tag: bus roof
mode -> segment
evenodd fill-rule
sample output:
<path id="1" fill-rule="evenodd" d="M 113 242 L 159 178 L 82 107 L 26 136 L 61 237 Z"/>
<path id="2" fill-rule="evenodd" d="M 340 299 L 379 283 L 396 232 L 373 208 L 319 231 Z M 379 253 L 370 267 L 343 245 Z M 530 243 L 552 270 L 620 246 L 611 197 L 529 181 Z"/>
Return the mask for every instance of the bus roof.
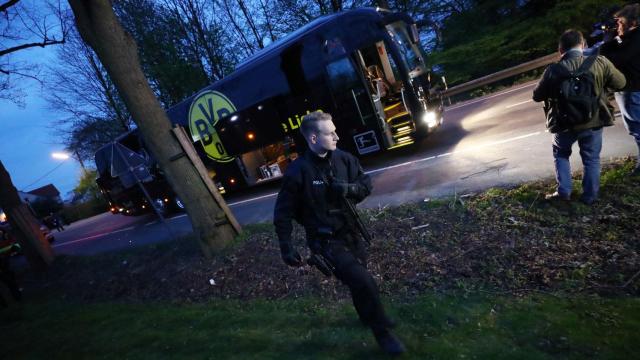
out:
<path id="1" fill-rule="evenodd" d="M 368 8 L 360 8 L 322 16 L 314 20 L 264 48 L 247 58 L 237 65 L 234 71 L 223 78 L 209 85 L 168 109 L 169 116 L 176 112 L 180 112 L 192 102 L 194 97 L 201 91 L 219 88 L 223 86 L 227 83 L 235 80 L 246 72 L 274 58 L 279 56 L 292 45 L 306 36 L 316 32 L 325 30 L 329 26 L 334 25 L 339 22 L 344 23 L 351 19 L 355 19 L 359 18 L 374 21 L 378 20 L 387 23 L 398 20 L 402 20 L 408 22 L 414 22 L 409 16 L 403 13 L 394 13 L 384 9 Z"/>
<path id="2" fill-rule="evenodd" d="M 310 33 L 337 21 L 357 17 L 366 17 L 374 19 L 382 19 L 382 15 L 372 8 L 362 8 L 358 9 L 340 12 L 321 16 L 303 26 L 259 51 L 247 58 L 237 65 L 235 71 L 240 71 L 269 58 L 280 55 L 284 49 Z"/>

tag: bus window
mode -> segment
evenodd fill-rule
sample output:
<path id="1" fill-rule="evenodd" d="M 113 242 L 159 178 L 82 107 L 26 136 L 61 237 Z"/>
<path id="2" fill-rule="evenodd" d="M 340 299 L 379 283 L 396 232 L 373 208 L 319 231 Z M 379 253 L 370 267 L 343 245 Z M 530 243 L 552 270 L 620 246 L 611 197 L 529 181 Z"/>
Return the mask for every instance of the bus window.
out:
<path id="1" fill-rule="evenodd" d="M 411 41 L 407 32 L 404 23 L 395 23 L 387 26 L 388 31 L 390 36 L 397 45 L 400 52 L 407 67 L 407 69 L 411 71 L 416 69 L 421 71 L 424 67 L 424 63 L 423 59 L 415 45 Z"/>
<path id="2" fill-rule="evenodd" d="M 349 59 L 350 58 L 343 58 L 327 65 L 327 71 L 330 79 L 330 83 L 333 91 L 337 93 L 348 91 L 358 86 L 359 84 L 359 78 Z"/>
<path id="3" fill-rule="evenodd" d="M 292 95 L 297 96 L 306 93 L 308 84 L 301 64 L 301 56 L 303 48 L 302 44 L 297 44 L 284 51 L 282 55 L 281 67 L 286 77 Z"/>
<path id="4" fill-rule="evenodd" d="M 272 180 L 282 177 L 290 163 L 298 157 L 296 150 L 295 144 L 290 137 L 285 137 L 284 141 L 274 143 L 253 151 L 245 153 L 241 155 L 241 164 L 244 169 L 245 182 L 250 185 Z"/>

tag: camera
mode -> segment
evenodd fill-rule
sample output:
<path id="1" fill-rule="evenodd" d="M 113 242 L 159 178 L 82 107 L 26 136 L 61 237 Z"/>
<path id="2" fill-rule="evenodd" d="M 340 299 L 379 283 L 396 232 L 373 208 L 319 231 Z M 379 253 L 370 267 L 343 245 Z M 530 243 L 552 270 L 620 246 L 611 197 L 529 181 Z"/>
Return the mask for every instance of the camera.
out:
<path id="1" fill-rule="evenodd" d="M 614 6 L 616 5 L 603 9 L 600 13 L 598 17 L 600 21 L 592 25 L 592 31 L 589 37 L 588 41 L 590 46 L 597 43 L 606 42 L 614 38 L 617 34 L 617 23 L 614 17 L 615 13 L 620 10 L 620 6 Z"/>
<path id="2" fill-rule="evenodd" d="M 596 37 L 604 33 L 613 32 L 617 31 L 617 24 L 615 19 L 611 18 L 602 22 L 600 22 L 593 24 L 592 29 L 593 27 L 593 33 L 592 31 L 591 37 Z"/>

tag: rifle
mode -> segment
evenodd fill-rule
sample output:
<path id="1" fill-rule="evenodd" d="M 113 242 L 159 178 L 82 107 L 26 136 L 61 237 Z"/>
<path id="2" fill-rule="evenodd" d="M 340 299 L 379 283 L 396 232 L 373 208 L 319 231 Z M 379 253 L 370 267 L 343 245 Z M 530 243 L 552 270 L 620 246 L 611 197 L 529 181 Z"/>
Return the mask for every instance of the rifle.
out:
<path id="1" fill-rule="evenodd" d="M 331 263 L 320 254 L 314 253 L 307 259 L 307 264 L 310 266 L 314 266 L 320 270 L 325 276 L 329 277 L 333 275 L 335 268 Z"/>
<path id="2" fill-rule="evenodd" d="M 349 214 L 355 223 L 358 230 L 367 244 L 371 246 L 372 237 L 365 226 L 356 209 L 352 202 L 344 196 L 340 196 Z"/>

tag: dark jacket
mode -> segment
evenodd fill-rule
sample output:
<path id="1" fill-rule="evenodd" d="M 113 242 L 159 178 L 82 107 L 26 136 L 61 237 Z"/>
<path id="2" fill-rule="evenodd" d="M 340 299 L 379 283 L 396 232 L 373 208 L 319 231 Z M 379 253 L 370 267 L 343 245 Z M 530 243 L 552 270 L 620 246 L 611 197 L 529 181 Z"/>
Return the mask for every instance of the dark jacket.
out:
<path id="1" fill-rule="evenodd" d="M 613 116 L 608 107 L 606 101 L 606 96 L 601 96 L 606 89 L 617 90 L 622 89 L 626 83 L 625 77 L 609 60 L 602 56 L 598 56 L 590 70 L 594 77 L 596 95 L 600 96 L 601 102 L 599 115 L 587 122 L 568 129 L 559 127 L 553 107 L 547 112 L 547 126 L 550 132 L 555 133 L 566 130 L 572 130 L 577 131 L 605 126 L 609 126 L 613 124 Z M 570 50 L 563 55 L 561 61 L 546 68 L 540 81 L 533 92 L 533 100 L 537 102 L 545 101 L 546 104 L 554 95 L 559 85 L 558 80 L 559 66 L 564 67 L 571 72 L 577 70 L 585 59 L 580 50 Z"/>
<path id="2" fill-rule="evenodd" d="M 621 43 L 614 39 L 603 44 L 600 48 L 600 53 L 611 61 L 625 76 L 627 80 L 627 84 L 623 90 L 636 92 L 640 90 L 640 29 L 637 28 L 628 32 L 620 37 Z"/>
<path id="3" fill-rule="evenodd" d="M 332 178 L 350 183 L 356 183 L 356 193 L 351 197 L 355 202 L 359 202 L 369 195 L 372 187 L 370 178 L 363 171 L 357 158 L 346 152 L 337 149 L 333 152 L 329 152 L 325 158 L 321 158 L 308 149 L 303 156 L 297 159 L 288 167 L 284 177 L 282 187 L 278 195 L 274 212 L 274 224 L 280 243 L 291 243 L 292 221 L 294 219 L 305 228 L 308 243 L 311 247 L 317 237 L 319 228 L 329 228 L 336 233 L 340 233 L 350 226 L 349 221 L 343 208 L 341 198 L 330 189 L 330 183 Z"/>

